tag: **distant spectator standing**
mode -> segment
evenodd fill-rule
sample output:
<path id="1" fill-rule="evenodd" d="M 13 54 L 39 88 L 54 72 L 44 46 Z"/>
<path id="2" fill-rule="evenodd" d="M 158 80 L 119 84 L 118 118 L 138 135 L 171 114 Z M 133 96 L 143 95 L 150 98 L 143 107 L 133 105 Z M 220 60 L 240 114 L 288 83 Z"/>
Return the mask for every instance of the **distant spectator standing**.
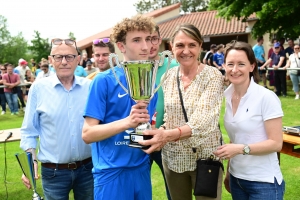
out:
<path id="1" fill-rule="evenodd" d="M 19 114 L 18 109 L 18 97 L 17 92 L 12 89 L 15 88 L 20 84 L 20 79 L 19 75 L 13 72 L 14 67 L 10 64 L 8 65 L 7 66 L 7 73 L 2 76 L 3 82 L 3 84 L 8 87 L 5 87 L 4 90 L 5 96 L 11 112 L 11 115 L 14 115 Z"/>
<path id="2" fill-rule="evenodd" d="M 293 86 L 293 90 L 295 93 L 296 94 L 295 99 L 298 100 L 299 98 L 299 92 L 300 74 L 300 58 L 299 45 L 295 45 L 294 48 L 294 53 L 289 56 L 289 59 L 285 67 L 283 68 L 288 68 L 288 67 L 296 69 L 299 69 L 297 70 L 291 70 L 289 71 L 291 80 L 292 80 Z"/>
<path id="3" fill-rule="evenodd" d="M 91 62 L 92 61 L 88 58 L 87 53 L 83 53 L 82 56 L 82 58 L 79 65 L 83 67 L 83 68 L 87 68 L 86 67 L 87 62 Z"/>
<path id="4" fill-rule="evenodd" d="M 284 51 L 286 55 L 288 53 L 289 56 L 294 53 L 294 40 L 292 39 L 288 39 L 288 46 Z"/>
<path id="5" fill-rule="evenodd" d="M 35 73 L 37 68 L 36 67 L 36 61 L 35 63 L 34 59 L 30 59 L 31 65 L 31 70 L 34 75 Z"/>
<path id="6" fill-rule="evenodd" d="M 37 67 L 35 73 L 35 77 L 37 77 L 37 75 L 43 70 L 40 69 L 41 63 L 40 61 L 37 66 L 35 67 Z"/>
<path id="7" fill-rule="evenodd" d="M 6 96 L 5 98 L 4 88 L 0 88 L 0 98 L 1 106 L 2 110 L 1 115 L 4 115 L 6 112 Z M 0 85 L 4 85 L 3 84 L 2 76 L 7 73 L 6 67 L 5 65 L 1 65 L 0 63 L 0 68 L 1 72 L 0 77 Z"/>
<path id="8" fill-rule="evenodd" d="M 24 84 L 25 83 L 24 79 L 25 81 L 25 76 L 26 70 L 30 70 L 30 68 L 26 65 L 28 64 L 27 61 L 21 58 L 20 60 L 19 58 L 19 64 L 16 68 L 16 70 L 18 70 L 20 78 L 20 84 Z M 23 111 L 25 111 L 26 106 L 24 100 L 24 96 L 26 92 L 26 88 L 25 86 L 23 87 L 17 87 L 18 95 L 19 101 L 20 99 L 21 106 L 20 106 L 18 102 L 19 108 L 21 108 L 22 105 Z"/>
<path id="9" fill-rule="evenodd" d="M 275 85 L 274 71 L 273 70 L 269 70 L 268 72 L 269 76 L 269 85 L 271 86 L 275 86 Z M 276 38 L 274 38 L 271 40 L 272 46 L 269 50 L 268 53 L 268 59 L 269 59 L 274 51 L 274 44 L 278 42 Z M 273 66 L 272 60 L 269 65 L 270 68 L 272 68 L 272 64 Z M 274 87 L 274 92 L 276 92 L 276 87 Z"/>
<path id="10" fill-rule="evenodd" d="M 84 70 L 86 71 L 87 75 L 91 75 L 90 74 L 97 71 L 95 67 L 94 68 L 91 61 L 88 61 L 86 64 L 86 68 Z"/>
<path id="11" fill-rule="evenodd" d="M 225 72 L 222 66 L 224 62 L 224 56 L 223 52 L 224 50 L 224 46 L 223 44 L 219 44 L 217 47 L 216 51 L 217 50 L 218 51 L 214 54 L 213 61 L 213 65 L 218 69 L 219 69 L 223 76 L 225 73 Z"/>
<path id="12" fill-rule="evenodd" d="M 260 68 L 265 62 L 265 53 L 263 45 L 264 40 L 263 37 L 258 37 L 257 40 L 257 44 L 252 47 L 254 48 L 252 48 L 254 52 L 258 67 L 259 71 L 261 77 L 265 88 L 267 88 L 266 81 L 266 69 L 260 69 Z"/>
<path id="13" fill-rule="evenodd" d="M 48 62 L 44 62 L 46 61 L 42 62 L 41 66 L 41 70 L 43 70 L 37 75 L 36 80 L 37 80 L 47 77 L 54 75 L 55 75 L 55 72 L 54 72 L 50 70 L 49 71 L 49 66 Z"/>
<path id="14" fill-rule="evenodd" d="M 216 46 L 217 48 L 216 44 L 212 44 L 210 47 L 210 51 L 208 51 L 205 55 L 203 59 L 203 63 L 206 64 L 211 65 L 214 63 L 209 64 L 209 60 L 210 56 L 214 54 L 215 52 Z"/>
<path id="15" fill-rule="evenodd" d="M 286 64 L 286 58 L 284 52 L 284 50 L 281 50 L 280 43 L 278 42 L 274 44 L 274 51 L 271 56 L 265 63 L 261 68 L 262 69 L 264 69 L 272 60 L 273 64 L 275 81 L 276 92 L 277 96 L 280 96 L 282 91 L 283 98 L 284 96 L 285 98 L 287 94 L 286 79 L 286 70 L 278 70 L 278 68 L 281 68 L 285 66 Z"/>

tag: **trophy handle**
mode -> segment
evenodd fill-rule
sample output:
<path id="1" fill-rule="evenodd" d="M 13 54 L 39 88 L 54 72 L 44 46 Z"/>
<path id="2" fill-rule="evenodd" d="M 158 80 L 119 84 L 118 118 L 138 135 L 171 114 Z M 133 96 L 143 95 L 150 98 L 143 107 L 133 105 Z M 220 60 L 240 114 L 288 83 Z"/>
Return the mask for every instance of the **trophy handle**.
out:
<path id="1" fill-rule="evenodd" d="M 172 58 L 172 52 L 168 50 L 164 51 L 161 54 L 159 62 L 155 67 L 154 72 L 155 76 L 153 76 L 153 83 L 157 82 L 156 81 L 156 76 L 158 68 L 161 65 L 163 65 L 165 57 L 168 56 L 168 64 L 165 72 L 163 76 L 163 78 L 157 86 L 155 89 L 155 84 L 153 84 L 152 92 L 152 96 L 150 97 L 150 101 L 154 96 L 154 95 L 158 90 L 161 86 L 164 81 L 166 76 L 165 76 L 167 73 L 171 64 Z"/>
<path id="2" fill-rule="evenodd" d="M 110 53 L 109 58 L 109 62 L 110 68 L 111 68 L 114 75 L 118 83 L 123 89 L 127 94 L 128 92 L 128 91 L 124 85 L 122 84 L 117 76 L 117 75 L 114 69 L 113 58 L 115 58 L 115 60 L 117 67 L 122 68 L 123 68 L 124 72 L 125 72 L 125 71 L 124 67 L 120 64 L 118 57 L 118 55 L 114 53 Z"/>

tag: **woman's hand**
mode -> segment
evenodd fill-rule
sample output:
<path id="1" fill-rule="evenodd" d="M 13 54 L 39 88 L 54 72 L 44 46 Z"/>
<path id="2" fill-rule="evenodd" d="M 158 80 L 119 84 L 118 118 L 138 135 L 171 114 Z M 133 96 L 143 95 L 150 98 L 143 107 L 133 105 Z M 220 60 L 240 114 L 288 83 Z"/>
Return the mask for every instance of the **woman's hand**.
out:
<path id="1" fill-rule="evenodd" d="M 155 151 L 160 151 L 167 142 L 164 132 L 164 129 L 163 129 L 159 128 L 161 129 L 151 130 L 147 130 L 142 133 L 145 135 L 151 135 L 153 136 L 152 139 L 149 140 L 139 141 L 139 144 L 146 146 L 150 146 L 150 148 L 146 150 L 142 150 L 146 153 L 149 154 Z"/>
<path id="2" fill-rule="evenodd" d="M 236 144 L 230 143 L 232 144 L 226 144 L 221 146 L 217 148 L 217 150 L 213 152 L 215 156 L 216 156 L 223 159 L 228 159 L 232 158 L 237 155 L 239 154 L 243 154 L 243 149 L 245 145 L 241 144 Z"/>

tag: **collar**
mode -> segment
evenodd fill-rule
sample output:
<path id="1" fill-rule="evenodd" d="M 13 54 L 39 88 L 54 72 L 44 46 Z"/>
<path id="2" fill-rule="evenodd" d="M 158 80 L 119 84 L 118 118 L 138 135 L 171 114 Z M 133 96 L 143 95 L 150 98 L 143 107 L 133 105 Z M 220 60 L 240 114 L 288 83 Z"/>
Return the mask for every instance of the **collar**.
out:
<path id="1" fill-rule="evenodd" d="M 245 94 L 241 99 L 246 98 L 254 91 L 255 91 L 258 86 L 254 81 L 253 77 L 251 77 L 250 84 Z M 224 95 L 227 101 L 230 101 L 232 97 L 232 95 L 234 91 L 234 89 L 233 84 L 229 84 L 231 85 L 224 91 Z"/>
<path id="2" fill-rule="evenodd" d="M 60 80 L 58 79 L 57 74 L 54 75 L 49 77 L 51 80 L 52 78 L 52 86 L 55 87 L 58 85 L 62 85 L 60 86 L 64 87 Z M 82 80 L 81 82 L 78 76 L 73 75 L 74 79 L 72 86 L 70 90 L 76 86 L 77 85 L 82 86 L 80 85 L 84 85 L 83 84 Z"/>

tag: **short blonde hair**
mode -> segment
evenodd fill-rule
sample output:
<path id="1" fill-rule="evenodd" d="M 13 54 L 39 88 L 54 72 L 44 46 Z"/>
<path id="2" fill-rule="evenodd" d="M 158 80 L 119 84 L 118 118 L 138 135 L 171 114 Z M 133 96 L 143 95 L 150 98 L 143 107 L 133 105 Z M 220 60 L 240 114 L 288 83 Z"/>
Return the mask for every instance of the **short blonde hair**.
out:
<path id="1" fill-rule="evenodd" d="M 148 17 L 141 15 L 137 15 L 133 17 L 129 19 L 130 18 L 125 18 L 120 22 L 113 27 L 113 30 L 111 36 L 110 34 L 110 38 L 113 42 L 118 43 L 116 42 L 121 42 L 125 43 L 127 32 L 134 31 L 146 31 L 152 33 L 155 31 L 155 24 L 152 17 Z"/>

